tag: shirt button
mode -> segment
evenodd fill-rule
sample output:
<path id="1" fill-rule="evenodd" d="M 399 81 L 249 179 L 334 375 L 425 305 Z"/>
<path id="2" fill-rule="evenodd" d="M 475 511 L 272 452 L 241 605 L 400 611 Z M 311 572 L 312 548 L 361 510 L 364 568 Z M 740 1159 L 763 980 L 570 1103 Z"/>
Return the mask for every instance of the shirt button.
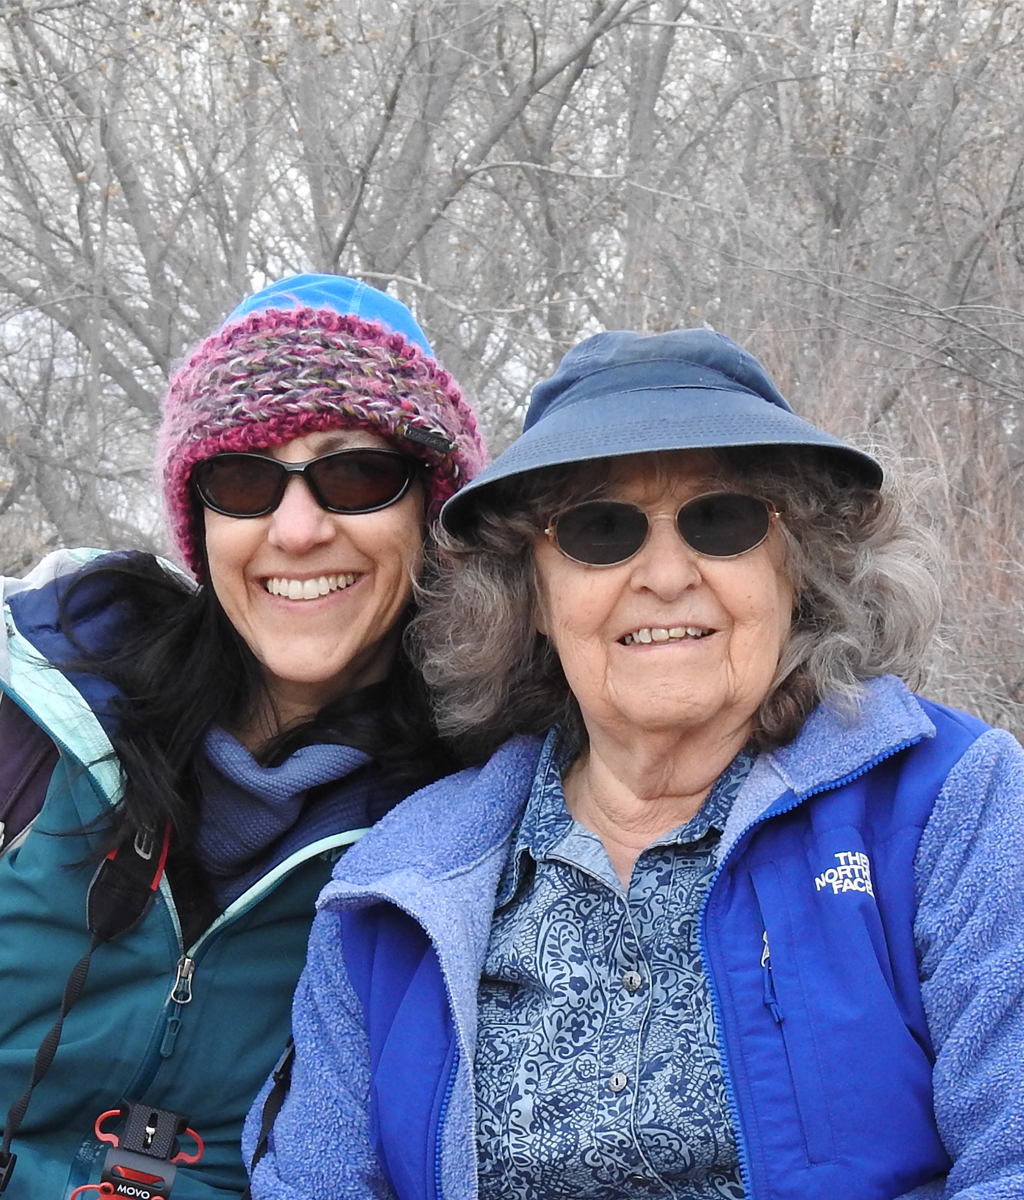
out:
<path id="1" fill-rule="evenodd" d="M 615 1093 L 619 1093 L 627 1086 L 628 1078 L 626 1074 L 622 1072 L 614 1072 L 609 1079 L 609 1087 Z"/>
<path id="2" fill-rule="evenodd" d="M 640 1186 L 648 1184 L 651 1181 L 644 1174 L 638 1173 L 633 1173 L 628 1176 L 628 1181 L 632 1184 Z"/>
<path id="3" fill-rule="evenodd" d="M 622 985 L 625 990 L 631 994 L 635 993 L 642 985 L 643 979 L 640 973 L 633 970 L 625 972 L 622 977 Z"/>

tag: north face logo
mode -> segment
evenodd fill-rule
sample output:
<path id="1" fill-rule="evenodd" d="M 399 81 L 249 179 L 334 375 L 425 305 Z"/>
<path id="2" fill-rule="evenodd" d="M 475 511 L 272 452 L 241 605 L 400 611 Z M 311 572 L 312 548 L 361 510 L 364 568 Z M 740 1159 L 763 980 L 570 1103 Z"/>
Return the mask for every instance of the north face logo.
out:
<path id="1" fill-rule="evenodd" d="M 874 898 L 870 870 L 870 863 L 867 855 L 861 852 L 841 852 L 834 855 L 838 864 L 815 877 L 815 885 L 817 892 L 830 886 L 835 894 L 850 891 L 865 893 Z"/>

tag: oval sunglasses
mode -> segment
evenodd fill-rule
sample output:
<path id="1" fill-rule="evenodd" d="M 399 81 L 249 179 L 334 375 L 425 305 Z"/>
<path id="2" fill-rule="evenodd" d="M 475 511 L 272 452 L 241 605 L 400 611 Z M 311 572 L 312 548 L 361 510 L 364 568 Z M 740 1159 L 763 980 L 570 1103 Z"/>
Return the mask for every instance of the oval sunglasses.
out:
<path id="1" fill-rule="evenodd" d="M 192 471 L 192 484 L 200 500 L 207 508 L 224 515 L 243 518 L 266 516 L 280 505 L 287 483 L 294 475 L 301 475 L 318 504 L 328 512 L 354 515 L 374 512 L 396 503 L 407 493 L 421 465 L 419 461 L 392 450 L 354 448 L 331 452 L 303 462 L 291 463 L 250 452 L 228 452 L 203 460 Z"/>
<path id="2" fill-rule="evenodd" d="M 616 566 L 628 561 L 642 549 L 650 533 L 650 521 L 642 508 L 622 500 L 592 500 L 571 507 L 553 517 L 543 532 L 564 556 L 580 564 L 591 566 Z M 741 493 L 715 492 L 696 497 L 682 505 L 676 514 L 675 523 L 681 539 L 698 554 L 716 558 L 733 558 L 753 550 L 765 540 L 781 513 L 768 501 Z"/>

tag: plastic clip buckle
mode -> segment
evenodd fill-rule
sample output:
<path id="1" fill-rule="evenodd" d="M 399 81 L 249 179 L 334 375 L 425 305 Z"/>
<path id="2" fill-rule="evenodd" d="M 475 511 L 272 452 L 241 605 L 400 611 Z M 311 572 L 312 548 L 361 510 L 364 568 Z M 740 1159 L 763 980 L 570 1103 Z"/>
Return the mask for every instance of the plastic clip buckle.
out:
<path id="1" fill-rule="evenodd" d="M 0 1161 L 0 1195 L 4 1192 L 12 1175 L 17 1159 L 17 1155 L 9 1151 L 5 1161 Z"/>

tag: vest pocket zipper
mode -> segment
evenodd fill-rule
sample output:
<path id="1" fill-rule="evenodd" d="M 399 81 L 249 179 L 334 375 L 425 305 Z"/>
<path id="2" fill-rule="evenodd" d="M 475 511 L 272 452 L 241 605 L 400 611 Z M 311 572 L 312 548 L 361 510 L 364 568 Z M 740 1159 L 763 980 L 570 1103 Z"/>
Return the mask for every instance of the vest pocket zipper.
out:
<path id="1" fill-rule="evenodd" d="M 767 930 L 763 934 L 763 950 L 760 962 L 763 974 L 763 1002 L 771 1013 L 776 1023 L 781 1025 L 783 1017 L 777 998 L 771 964 L 771 958 Z"/>
<path id="2" fill-rule="evenodd" d="M 791 949 L 791 933 L 788 929 L 785 899 L 777 885 L 777 871 L 773 864 L 767 863 L 754 868 L 750 874 L 758 916 L 763 931 L 760 964 L 762 972 L 763 1001 L 777 1028 L 808 1163 L 817 1164 L 833 1161 L 836 1152 L 826 1090 L 820 1075 L 808 1008 Z M 772 945 L 782 956 L 777 963 L 781 970 L 781 977 L 773 967 Z M 765 919 L 770 912 L 772 920 Z"/>

